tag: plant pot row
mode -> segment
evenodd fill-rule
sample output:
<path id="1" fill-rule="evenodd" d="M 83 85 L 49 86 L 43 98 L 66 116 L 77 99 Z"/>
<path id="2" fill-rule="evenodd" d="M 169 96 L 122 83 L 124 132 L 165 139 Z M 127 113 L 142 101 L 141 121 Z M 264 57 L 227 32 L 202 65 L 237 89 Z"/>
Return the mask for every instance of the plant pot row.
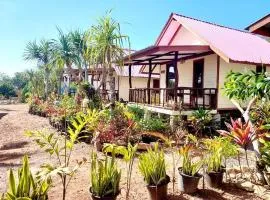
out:
<path id="1" fill-rule="evenodd" d="M 198 173 L 197 173 L 193 176 L 187 175 L 183 173 L 182 172 L 180 167 L 179 170 L 180 178 L 179 183 L 179 187 L 180 191 L 186 193 L 191 194 L 196 192 L 198 188 L 198 185 L 199 181 L 202 177 L 202 175 Z M 207 172 L 205 176 L 205 178 L 207 185 L 211 186 L 209 187 L 217 188 L 221 187 L 225 170 L 223 170 L 219 172 Z"/>

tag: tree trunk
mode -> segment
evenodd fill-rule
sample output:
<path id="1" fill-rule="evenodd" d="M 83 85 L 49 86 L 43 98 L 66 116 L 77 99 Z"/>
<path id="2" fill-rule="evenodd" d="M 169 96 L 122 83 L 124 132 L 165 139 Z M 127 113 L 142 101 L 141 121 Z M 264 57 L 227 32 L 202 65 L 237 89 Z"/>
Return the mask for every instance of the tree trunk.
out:
<path id="1" fill-rule="evenodd" d="M 84 64 L 85 70 L 84 68 L 85 73 L 85 77 L 84 78 L 85 82 L 89 83 L 88 82 L 88 75 L 87 64 L 86 63 Z"/>
<path id="2" fill-rule="evenodd" d="M 49 98 L 48 97 L 49 87 L 49 78 L 50 72 L 48 68 L 46 66 L 45 68 L 45 75 L 44 79 L 45 87 L 45 99 Z"/>
<path id="3" fill-rule="evenodd" d="M 110 72 L 108 73 L 109 79 L 109 84 L 110 90 L 109 92 L 110 96 L 110 100 L 111 106 L 114 106 L 115 104 L 116 99 L 115 96 L 116 98 L 115 91 L 115 77 L 113 75 L 114 70 L 113 69 L 111 66 L 111 64 L 108 65 L 110 65 L 108 71 Z"/>

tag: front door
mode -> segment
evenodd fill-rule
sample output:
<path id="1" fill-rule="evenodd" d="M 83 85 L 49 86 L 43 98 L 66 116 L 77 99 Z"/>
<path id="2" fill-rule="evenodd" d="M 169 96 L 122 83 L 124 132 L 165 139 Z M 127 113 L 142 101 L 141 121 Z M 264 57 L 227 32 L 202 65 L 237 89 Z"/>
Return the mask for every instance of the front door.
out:
<path id="1" fill-rule="evenodd" d="M 199 96 L 202 96 L 203 91 L 199 89 L 203 89 L 204 72 L 204 59 L 199 59 L 201 60 L 195 60 L 193 63 L 193 88 L 196 88 L 200 90 L 196 91 L 196 94 L 197 92 Z"/>

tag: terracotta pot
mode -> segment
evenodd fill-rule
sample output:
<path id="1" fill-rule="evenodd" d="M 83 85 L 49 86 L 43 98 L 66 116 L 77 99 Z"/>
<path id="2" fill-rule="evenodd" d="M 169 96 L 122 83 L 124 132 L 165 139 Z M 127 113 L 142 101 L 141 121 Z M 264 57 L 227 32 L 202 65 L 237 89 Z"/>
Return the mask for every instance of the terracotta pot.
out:
<path id="1" fill-rule="evenodd" d="M 181 168 L 177 169 L 179 170 L 180 177 L 179 182 L 179 187 L 180 191 L 186 193 L 191 194 L 197 192 L 198 188 L 198 184 L 200 179 L 202 176 L 202 175 L 198 173 L 194 176 L 190 176 L 183 173 Z"/>
<path id="2" fill-rule="evenodd" d="M 221 187 L 223 180 L 223 175 L 225 171 L 225 170 L 223 167 L 222 170 L 219 172 L 207 172 L 205 178 L 207 183 L 210 187 L 217 188 Z"/>
<path id="3" fill-rule="evenodd" d="M 168 176 L 166 176 L 166 182 L 161 185 L 156 186 L 154 185 L 155 186 L 149 185 L 147 185 L 148 192 L 151 200 L 163 200 L 167 199 L 167 190 L 168 184 L 170 181 L 170 177 Z"/>

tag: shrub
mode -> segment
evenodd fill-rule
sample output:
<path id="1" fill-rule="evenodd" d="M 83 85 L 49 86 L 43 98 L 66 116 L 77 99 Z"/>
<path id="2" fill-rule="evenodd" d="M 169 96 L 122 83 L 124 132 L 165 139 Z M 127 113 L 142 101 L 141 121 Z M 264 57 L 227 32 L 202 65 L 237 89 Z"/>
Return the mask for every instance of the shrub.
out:
<path id="1" fill-rule="evenodd" d="M 164 133 L 168 131 L 169 129 L 170 131 L 168 124 L 166 123 L 161 119 L 157 117 L 151 117 L 153 118 L 146 119 L 142 119 L 139 123 L 142 130 L 145 131 L 161 132 Z"/>
<path id="2" fill-rule="evenodd" d="M 161 185 L 167 181 L 166 178 L 166 170 L 164 153 L 163 151 L 158 149 L 158 144 L 157 142 L 153 149 L 149 149 L 146 153 L 141 154 L 139 158 L 139 169 L 145 180 L 148 185 L 157 185 L 155 186 Z"/>
<path id="3" fill-rule="evenodd" d="M 107 155 L 104 160 L 98 160 L 96 153 L 93 153 L 91 159 L 91 170 L 90 174 L 91 186 L 90 190 L 93 195 L 99 197 L 112 196 L 110 195 L 114 196 L 119 193 L 119 186 L 121 175 L 121 173 L 116 164 L 114 156 L 110 159 Z"/>
<path id="4" fill-rule="evenodd" d="M 47 200 L 48 198 L 47 193 L 50 186 L 50 180 L 38 181 L 33 175 L 30 169 L 29 161 L 27 156 L 24 156 L 23 161 L 23 167 L 18 169 L 18 182 L 16 183 L 14 174 L 12 169 L 10 169 L 9 174 L 9 184 L 8 192 L 4 195 L 3 200 L 25 199 L 25 200 L 29 199 L 34 200 Z"/>
<path id="5" fill-rule="evenodd" d="M 142 109 L 138 106 L 128 106 L 128 110 L 132 113 L 134 114 L 134 120 L 137 121 L 141 121 L 139 120 L 143 119 L 144 115 L 144 110 Z"/>
<path id="6" fill-rule="evenodd" d="M 199 171 L 202 166 L 204 161 L 200 159 L 196 161 L 192 160 L 192 158 L 191 151 L 194 150 L 194 146 L 191 144 L 186 144 L 186 145 L 180 148 L 179 153 L 182 157 L 182 172 L 187 175 L 191 176 L 195 176 Z"/>

